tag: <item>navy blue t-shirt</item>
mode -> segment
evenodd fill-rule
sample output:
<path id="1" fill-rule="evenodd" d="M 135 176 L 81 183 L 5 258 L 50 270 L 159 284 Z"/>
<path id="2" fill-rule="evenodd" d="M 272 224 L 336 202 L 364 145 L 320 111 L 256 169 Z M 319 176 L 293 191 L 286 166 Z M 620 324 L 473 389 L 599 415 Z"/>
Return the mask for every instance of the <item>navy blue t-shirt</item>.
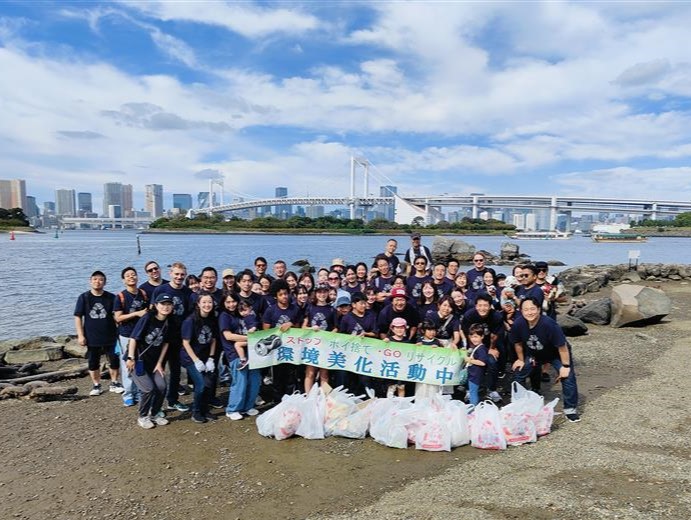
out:
<path id="1" fill-rule="evenodd" d="M 183 320 L 181 334 L 183 340 L 188 340 L 194 352 L 198 358 L 204 362 L 208 360 L 212 343 L 215 337 L 215 319 L 211 316 L 201 319 L 199 323 L 195 323 L 195 316 L 192 315 Z M 184 347 L 180 347 L 180 361 L 183 366 L 188 366 L 194 363 Z"/>
<path id="2" fill-rule="evenodd" d="M 90 347 L 110 347 L 114 346 L 117 336 L 117 330 L 113 312 L 114 312 L 115 297 L 112 293 L 105 291 L 99 296 L 95 295 L 90 291 L 86 291 L 80 295 L 75 306 L 74 315 L 83 319 L 83 328 L 87 346 Z"/>
<path id="3" fill-rule="evenodd" d="M 339 332 L 352 335 L 359 335 L 363 333 L 377 333 L 377 317 L 372 311 L 367 310 L 363 316 L 357 316 L 352 311 L 342 317 L 339 326 Z"/>
<path id="4" fill-rule="evenodd" d="M 307 307 L 305 316 L 307 320 L 307 326 L 311 328 L 317 325 L 321 330 L 328 331 L 334 330 L 335 325 L 335 316 L 336 312 L 333 306 L 329 305 L 320 306 L 315 304 L 309 304 Z"/>
<path id="5" fill-rule="evenodd" d="M 486 346 L 490 347 L 491 334 L 499 335 L 503 329 L 503 318 L 501 313 L 490 308 L 489 314 L 483 318 L 474 308 L 468 310 L 463 316 L 461 322 L 461 327 L 467 338 L 471 325 L 479 323 L 484 327 L 484 333 L 483 342 Z"/>
<path id="6" fill-rule="evenodd" d="M 542 362 L 549 361 L 558 357 L 558 347 L 566 345 L 566 338 L 561 328 L 556 321 L 545 315 L 541 315 L 535 326 L 531 328 L 526 320 L 518 314 L 509 333 L 509 339 L 512 345 L 519 342 L 522 343 L 525 355 L 531 356 Z"/>
<path id="7" fill-rule="evenodd" d="M 444 278 L 441 283 L 438 284 L 433 281 L 434 288 L 436 289 L 439 298 L 450 294 L 454 287 L 454 283 L 448 279 Z"/>
<path id="8" fill-rule="evenodd" d="M 296 304 L 290 303 L 286 309 L 282 309 L 277 305 L 271 305 L 264 313 L 262 317 L 262 324 L 268 324 L 270 328 L 276 327 L 289 322 L 295 327 L 300 327 L 302 323 L 302 313 Z"/>
<path id="9" fill-rule="evenodd" d="M 409 328 L 418 326 L 420 322 L 420 317 L 417 310 L 409 304 L 406 304 L 405 308 L 400 312 L 395 310 L 392 305 L 387 305 L 380 313 L 377 322 L 377 327 L 381 334 L 389 331 L 390 325 L 393 319 L 400 317 L 405 319 L 408 327 Z"/>
<path id="10" fill-rule="evenodd" d="M 542 311 L 542 306 L 544 298 L 544 293 L 541 286 L 534 284 L 531 288 L 527 289 L 523 286 L 518 287 L 515 292 L 516 296 L 521 300 L 524 300 L 528 298 L 534 298 L 538 301 L 538 306 Z"/>
<path id="11" fill-rule="evenodd" d="M 459 321 L 455 316 L 451 315 L 446 318 L 441 318 L 436 310 L 427 314 L 424 318 L 431 320 L 434 324 L 437 330 L 437 339 L 452 340 L 455 332 L 459 327 Z"/>
<path id="12" fill-rule="evenodd" d="M 228 331 L 235 334 L 244 334 L 242 331 L 242 326 L 241 319 L 237 316 L 232 315 L 225 311 L 220 314 L 219 319 L 218 318 L 221 345 L 228 361 L 229 362 L 239 357 L 238 356 L 235 346 L 235 342 L 226 339 L 223 334 L 224 331 Z"/>
<path id="13" fill-rule="evenodd" d="M 482 384 L 483 379 L 487 366 L 489 358 L 489 351 L 487 345 L 482 344 L 476 348 L 474 346 L 471 351 L 474 359 L 484 362 L 485 366 L 480 366 L 472 364 L 468 365 L 468 379 L 474 383 L 479 385 Z"/>
<path id="14" fill-rule="evenodd" d="M 160 285 L 155 286 L 151 284 L 148 280 L 140 285 L 139 288 L 143 290 L 147 295 L 149 301 L 152 302 L 153 300 L 153 295 L 155 290 L 162 285 L 168 284 L 169 282 L 168 280 L 162 279 Z"/>
<path id="15" fill-rule="evenodd" d="M 147 372 L 153 372 L 161 353 L 162 347 L 169 341 L 169 328 L 167 325 L 167 320 L 159 321 L 154 314 L 150 312 L 138 320 L 129 338 L 136 340 L 135 359 L 143 359 Z"/>
<path id="16" fill-rule="evenodd" d="M 483 277 L 488 270 L 485 266 L 483 269 L 478 271 L 477 269 L 473 268 L 467 271 L 467 287 L 468 291 L 476 293 L 480 292 L 484 289 L 485 285 Z"/>
<path id="17" fill-rule="evenodd" d="M 422 278 L 415 275 L 412 275 L 406 279 L 406 291 L 408 295 L 415 299 L 420 299 L 422 286 L 424 282 L 432 280 L 431 276 L 425 274 Z"/>
<path id="18" fill-rule="evenodd" d="M 148 298 L 145 292 L 141 293 L 138 289 L 135 295 L 126 290 L 124 290 L 116 295 L 114 307 L 114 312 L 121 311 L 125 314 L 130 314 L 147 308 L 148 304 Z M 140 317 L 134 317 L 118 324 L 118 335 L 129 338 Z"/>
<path id="19" fill-rule="evenodd" d="M 392 275 L 388 277 L 378 276 L 371 281 L 370 285 L 377 293 L 381 292 L 390 293 L 394 282 L 394 276 Z"/>
<path id="20" fill-rule="evenodd" d="M 171 296 L 173 303 L 173 311 L 169 318 L 171 320 L 169 326 L 171 329 L 171 341 L 175 339 L 179 338 L 179 333 L 182 322 L 189 313 L 190 309 L 189 305 L 190 301 L 190 296 L 192 292 L 188 287 L 184 286 L 178 289 L 173 287 L 168 283 L 157 287 L 154 291 L 152 302 L 161 294 L 165 294 Z"/>

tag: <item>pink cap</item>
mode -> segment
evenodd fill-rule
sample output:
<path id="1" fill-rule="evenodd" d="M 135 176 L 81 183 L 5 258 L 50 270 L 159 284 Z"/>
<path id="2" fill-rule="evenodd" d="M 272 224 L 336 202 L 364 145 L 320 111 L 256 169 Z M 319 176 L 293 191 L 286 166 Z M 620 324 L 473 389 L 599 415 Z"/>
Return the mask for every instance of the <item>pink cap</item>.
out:
<path id="1" fill-rule="evenodd" d="M 405 319 L 400 317 L 398 317 L 393 319 L 391 323 L 391 327 L 407 327 L 407 323 Z"/>

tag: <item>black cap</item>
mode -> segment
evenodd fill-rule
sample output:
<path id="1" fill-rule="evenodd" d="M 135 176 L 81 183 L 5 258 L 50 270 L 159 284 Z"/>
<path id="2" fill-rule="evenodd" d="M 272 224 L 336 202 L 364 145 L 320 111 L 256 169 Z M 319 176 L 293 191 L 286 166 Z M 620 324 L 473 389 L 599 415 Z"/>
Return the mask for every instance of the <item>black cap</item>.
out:
<path id="1" fill-rule="evenodd" d="M 174 304 L 173 299 L 170 295 L 166 294 L 161 294 L 156 298 L 155 302 L 156 304 L 163 303 L 169 303 Z"/>
<path id="2" fill-rule="evenodd" d="M 534 264 L 537 269 L 548 269 L 548 263 L 544 261 L 538 261 L 534 263 Z"/>

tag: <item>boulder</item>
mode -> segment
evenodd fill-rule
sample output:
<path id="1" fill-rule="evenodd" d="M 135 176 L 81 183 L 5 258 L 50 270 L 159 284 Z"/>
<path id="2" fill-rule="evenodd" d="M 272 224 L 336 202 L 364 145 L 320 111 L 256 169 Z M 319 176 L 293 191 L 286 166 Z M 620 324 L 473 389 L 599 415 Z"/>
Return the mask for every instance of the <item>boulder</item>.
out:
<path id="1" fill-rule="evenodd" d="M 454 238 L 439 236 L 435 236 L 431 249 L 433 261 L 438 261 L 445 262 L 452 258 L 457 260 L 462 263 L 466 263 L 471 262 L 476 250 L 474 246 L 462 240 Z"/>
<path id="2" fill-rule="evenodd" d="M 631 271 L 629 272 L 624 274 L 620 277 L 620 281 L 627 281 L 636 283 L 641 281 L 641 277 L 639 273 L 636 271 Z"/>
<path id="3" fill-rule="evenodd" d="M 584 282 L 574 282 L 571 288 L 571 295 L 574 296 L 580 296 L 586 294 L 588 291 L 588 286 Z"/>
<path id="4" fill-rule="evenodd" d="M 55 361 L 63 358 L 63 345 L 53 344 L 51 345 L 47 345 L 41 348 L 28 350 L 11 350 L 5 354 L 5 361 L 9 364 L 20 364 L 36 362 Z"/>
<path id="5" fill-rule="evenodd" d="M 661 290 L 637 285 L 626 284 L 614 287 L 611 294 L 612 304 L 612 315 L 610 325 L 614 327 L 620 327 L 626 325 L 644 325 L 658 322 L 672 311 L 671 299 Z"/>
<path id="6" fill-rule="evenodd" d="M 557 315 L 557 322 L 560 326 L 566 336 L 572 337 L 584 335 L 588 332 L 588 329 L 584 322 L 577 318 L 573 316 L 567 314 Z"/>
<path id="7" fill-rule="evenodd" d="M 63 351 L 65 356 L 73 358 L 86 358 L 87 354 L 87 347 L 79 345 L 78 341 L 71 341 L 65 344 Z"/>
<path id="8" fill-rule="evenodd" d="M 598 325 L 606 325 L 610 323 L 611 317 L 611 298 L 605 298 L 590 302 L 583 307 L 577 309 L 572 315 L 585 323 L 590 323 Z"/>
<path id="9" fill-rule="evenodd" d="M 520 256 L 519 245 L 514 243 L 509 242 L 505 242 L 501 244 L 500 251 L 500 256 L 501 260 L 517 260 Z"/>

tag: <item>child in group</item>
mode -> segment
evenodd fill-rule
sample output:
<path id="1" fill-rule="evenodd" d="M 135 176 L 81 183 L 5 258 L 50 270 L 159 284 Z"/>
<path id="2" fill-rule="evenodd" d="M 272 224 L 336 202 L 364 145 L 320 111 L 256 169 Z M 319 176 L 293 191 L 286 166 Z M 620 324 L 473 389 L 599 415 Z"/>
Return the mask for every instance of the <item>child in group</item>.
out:
<path id="1" fill-rule="evenodd" d="M 436 337 L 437 331 L 436 327 L 433 321 L 428 319 L 424 319 L 420 327 L 420 329 L 422 336 L 416 345 L 426 346 L 436 348 L 443 348 L 441 341 Z M 442 386 L 428 384 L 426 383 L 415 383 L 415 397 L 418 398 L 432 397 L 435 395 L 440 395 L 442 390 Z"/>
<path id="2" fill-rule="evenodd" d="M 302 327 L 308 329 L 310 328 L 316 331 L 333 331 L 335 327 L 335 318 L 336 310 L 329 303 L 329 288 L 328 284 L 318 284 L 314 293 L 312 302 L 308 304 L 305 318 Z M 329 380 L 329 373 L 327 369 L 308 365 L 305 372 L 304 384 L 305 392 L 308 393 L 311 389 L 315 382 L 318 371 L 321 384 L 328 384 Z"/>
<path id="3" fill-rule="evenodd" d="M 408 343 L 407 330 L 407 324 L 406 319 L 399 317 L 393 319 L 390 325 L 389 332 L 384 341 L 389 342 Z M 388 386 L 387 391 L 387 398 L 394 396 L 394 392 L 399 397 L 405 397 L 405 384 L 401 381 L 391 381 Z"/>
<path id="4" fill-rule="evenodd" d="M 470 326 L 468 334 L 468 349 L 469 353 L 465 360 L 468 367 L 468 383 L 469 403 L 475 406 L 480 403 L 479 394 L 479 389 L 484 379 L 487 368 L 489 353 L 488 347 L 483 343 L 484 333 L 484 328 L 482 324 L 477 323 Z"/>

